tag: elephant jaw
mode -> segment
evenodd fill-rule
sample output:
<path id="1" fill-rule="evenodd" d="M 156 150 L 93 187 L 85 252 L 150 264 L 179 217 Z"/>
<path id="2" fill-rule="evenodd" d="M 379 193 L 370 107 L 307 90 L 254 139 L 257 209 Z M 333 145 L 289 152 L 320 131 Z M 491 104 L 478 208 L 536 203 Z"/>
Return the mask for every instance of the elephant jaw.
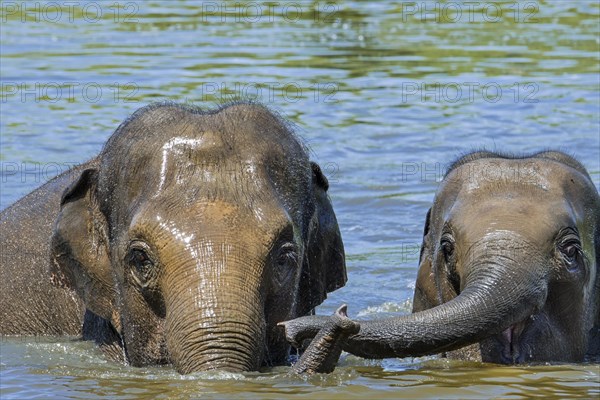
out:
<path id="1" fill-rule="evenodd" d="M 497 339 L 501 347 L 501 360 L 507 364 L 516 364 L 523 363 L 528 355 L 522 339 L 524 335 L 523 334 L 527 327 L 529 321 L 534 318 L 532 314 L 529 317 L 521 321 L 510 326 L 497 336 Z"/>

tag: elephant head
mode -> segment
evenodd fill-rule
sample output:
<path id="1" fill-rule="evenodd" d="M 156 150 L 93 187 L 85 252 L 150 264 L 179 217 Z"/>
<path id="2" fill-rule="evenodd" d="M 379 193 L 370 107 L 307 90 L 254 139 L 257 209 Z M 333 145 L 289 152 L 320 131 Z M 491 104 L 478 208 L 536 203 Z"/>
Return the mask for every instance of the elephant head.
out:
<path id="1" fill-rule="evenodd" d="M 599 326 L 600 272 L 600 197 L 584 167 L 571 157 L 559 152 L 545 152 L 523 158 L 508 157 L 488 152 L 478 152 L 464 156 L 451 166 L 427 216 L 413 306 L 414 313 L 428 309 L 432 320 L 428 337 L 434 349 L 455 348 L 457 343 L 465 344 L 479 341 L 479 353 L 483 361 L 501 363 L 560 361 L 582 361 Z"/>
<path id="2" fill-rule="evenodd" d="M 306 151 L 287 124 L 262 106 L 249 103 L 236 103 L 211 112 L 174 104 L 157 104 L 140 109 L 118 127 L 95 162 L 79 176 L 64 193 L 52 240 L 52 268 L 57 281 L 74 289 L 84 301 L 88 311 L 99 317 L 117 332 L 128 360 L 134 366 L 171 363 L 182 373 L 213 369 L 242 371 L 285 362 L 289 350 L 281 331 L 275 327 L 278 321 L 308 314 L 325 299 L 327 293 L 344 285 L 346 280 L 343 245 L 334 213 L 327 195 L 328 183 L 317 164 L 309 161 Z"/>
<path id="3" fill-rule="evenodd" d="M 467 345 L 478 344 L 475 357 L 484 361 L 502 363 L 561 361 L 582 361 L 584 356 L 598 353 L 600 317 L 600 196 L 584 167 L 571 157 L 559 152 L 542 152 L 529 157 L 515 158 L 489 152 L 476 152 L 462 157 L 450 167 L 427 214 L 413 305 L 413 314 L 404 316 L 360 322 L 360 333 L 348 338 L 344 347 L 346 351 L 368 358 L 417 356 L 457 350 Z M 295 344 L 315 334 L 324 322 L 324 318 L 311 316 L 285 322 L 287 339 Z"/>

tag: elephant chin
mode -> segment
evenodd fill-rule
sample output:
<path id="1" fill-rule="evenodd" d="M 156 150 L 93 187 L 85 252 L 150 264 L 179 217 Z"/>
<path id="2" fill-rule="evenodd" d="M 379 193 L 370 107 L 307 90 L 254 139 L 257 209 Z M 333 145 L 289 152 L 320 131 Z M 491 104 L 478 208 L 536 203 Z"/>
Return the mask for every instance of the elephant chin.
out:
<path id="1" fill-rule="evenodd" d="M 548 360 L 544 355 L 540 354 L 540 349 L 534 344 L 539 343 L 543 343 L 547 344 L 556 340 L 546 313 L 542 312 L 534 312 L 525 318 L 509 326 L 500 333 L 481 341 L 481 351 L 482 361 L 503 364 L 518 364 Z"/>
<path id="2" fill-rule="evenodd" d="M 515 364 L 524 362 L 527 356 L 521 336 L 526 326 L 526 321 L 522 321 L 512 325 L 501 333 L 500 338 L 501 336 L 502 349 L 501 353 L 502 361 L 508 364 Z"/>
<path id="3" fill-rule="evenodd" d="M 525 339 L 528 327 L 528 323 L 533 316 L 530 316 L 525 319 L 510 326 L 491 339 L 494 342 L 491 346 L 497 349 L 493 353 L 493 357 L 483 355 L 483 361 L 507 364 L 518 364 L 526 362 L 531 357 L 530 353 L 530 349 Z M 485 343 L 482 345 L 485 347 Z"/>

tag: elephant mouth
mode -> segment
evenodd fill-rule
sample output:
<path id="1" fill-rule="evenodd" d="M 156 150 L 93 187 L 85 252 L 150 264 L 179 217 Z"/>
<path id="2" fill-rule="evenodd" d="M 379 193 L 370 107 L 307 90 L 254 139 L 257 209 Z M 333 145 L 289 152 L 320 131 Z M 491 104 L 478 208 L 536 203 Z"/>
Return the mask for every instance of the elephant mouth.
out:
<path id="1" fill-rule="evenodd" d="M 528 356 L 528 347 L 525 343 L 525 338 L 528 326 L 529 326 L 529 321 L 533 319 L 533 314 L 524 320 L 510 326 L 497 336 L 497 339 L 500 344 L 500 358 L 502 363 L 507 364 L 519 364 L 524 362 Z"/>

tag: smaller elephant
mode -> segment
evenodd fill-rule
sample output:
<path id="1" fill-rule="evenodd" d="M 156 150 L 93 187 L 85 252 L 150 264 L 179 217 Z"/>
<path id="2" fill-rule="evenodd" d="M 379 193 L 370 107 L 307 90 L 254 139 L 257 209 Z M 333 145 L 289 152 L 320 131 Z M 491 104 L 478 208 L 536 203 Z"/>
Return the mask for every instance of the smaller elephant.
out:
<path id="1" fill-rule="evenodd" d="M 405 357 L 443 353 L 449 357 L 504 364 L 538 362 L 580 362 L 600 355 L 600 196 L 589 175 L 581 163 L 561 152 L 547 150 L 524 158 L 483 151 L 465 155 L 452 164 L 442 182 L 426 218 L 417 279 L 411 315 L 360 322 L 361 331 L 345 340 L 344 350 L 365 358 Z M 329 318 L 312 316 L 285 322 L 286 336 L 295 345 L 315 335 Z"/>
<path id="2" fill-rule="evenodd" d="M 328 181 L 317 164 L 309 160 L 307 151 L 286 122 L 259 103 L 233 103 L 208 112 L 189 106 L 161 102 L 138 110 L 118 127 L 97 157 L 51 181 L 1 213 L 2 242 L 13 251 L 0 263 L 0 334 L 82 334 L 84 338 L 96 341 L 109 356 L 124 359 L 134 366 L 171 364 L 181 373 L 218 369 L 243 372 L 286 363 L 290 348 L 276 322 L 310 314 L 328 294 L 346 283 L 345 257 L 341 236 L 328 193 Z M 27 258 L 19 253 L 23 247 L 37 249 Z"/>

